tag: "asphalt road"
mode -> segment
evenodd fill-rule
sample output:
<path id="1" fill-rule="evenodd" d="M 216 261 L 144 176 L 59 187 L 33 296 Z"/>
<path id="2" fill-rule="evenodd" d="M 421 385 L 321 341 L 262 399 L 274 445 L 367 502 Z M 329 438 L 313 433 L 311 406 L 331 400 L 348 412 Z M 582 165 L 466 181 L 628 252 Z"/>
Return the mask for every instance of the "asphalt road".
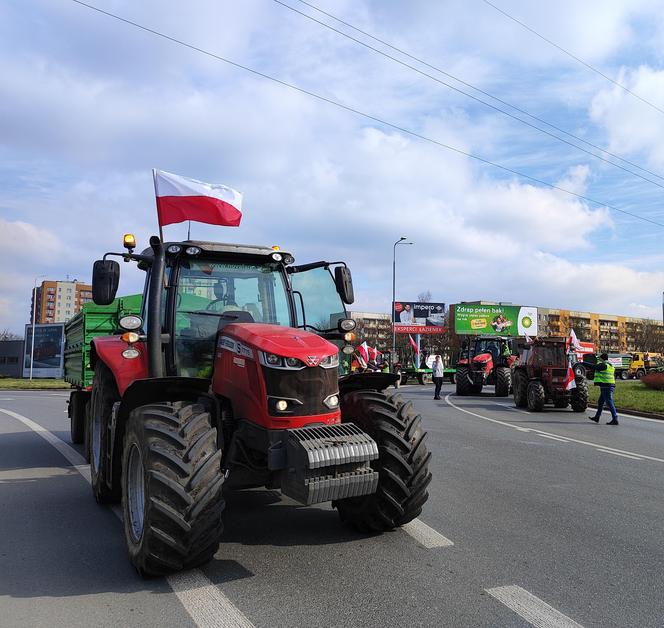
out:
<path id="1" fill-rule="evenodd" d="M 225 538 L 212 564 L 183 576 L 142 580 L 127 561 L 121 524 L 115 512 L 94 502 L 80 459 L 81 448 L 69 444 L 64 392 L 1 392 L 0 416 L 0 626 L 368 626 L 664 626 L 664 422 L 622 417 L 618 428 L 594 423 L 568 410 L 533 414 L 515 409 L 508 398 L 447 396 L 454 388 L 445 384 L 443 401 L 431 400 L 432 387 L 406 386 L 400 392 L 413 400 L 428 430 L 434 477 L 425 511 L 409 530 L 367 537 L 344 528 L 330 507 L 301 507 L 273 491 L 257 490 L 228 495 Z"/>

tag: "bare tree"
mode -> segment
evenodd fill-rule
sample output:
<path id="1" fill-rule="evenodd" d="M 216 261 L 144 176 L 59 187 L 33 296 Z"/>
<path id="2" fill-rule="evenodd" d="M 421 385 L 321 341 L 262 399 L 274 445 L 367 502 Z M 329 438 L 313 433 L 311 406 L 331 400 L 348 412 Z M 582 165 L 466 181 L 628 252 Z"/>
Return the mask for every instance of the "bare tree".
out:
<path id="1" fill-rule="evenodd" d="M 657 321 L 644 319 L 636 332 L 635 341 L 636 349 L 642 351 L 659 353 L 664 352 L 664 326 Z"/>
<path id="2" fill-rule="evenodd" d="M 0 331 L 0 341 L 11 340 L 22 340 L 23 338 L 19 335 L 16 334 L 12 332 L 7 328 L 6 328 Z"/>
<path id="3" fill-rule="evenodd" d="M 427 289 L 427 290 L 418 294 L 417 298 L 417 302 L 420 303 L 427 303 L 431 302 L 432 295 L 430 290 Z"/>

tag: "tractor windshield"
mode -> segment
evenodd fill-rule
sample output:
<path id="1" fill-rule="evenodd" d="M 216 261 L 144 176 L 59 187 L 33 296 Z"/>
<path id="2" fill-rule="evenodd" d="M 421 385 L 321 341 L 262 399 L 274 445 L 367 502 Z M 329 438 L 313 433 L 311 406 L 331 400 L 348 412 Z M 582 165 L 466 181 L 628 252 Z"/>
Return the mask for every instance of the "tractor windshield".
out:
<path id="1" fill-rule="evenodd" d="M 563 367 L 567 365 L 567 359 L 564 344 L 543 344 L 535 347 L 533 354 L 532 363 L 536 366 L 550 366 Z"/>
<path id="2" fill-rule="evenodd" d="M 252 263 L 224 262 L 197 258 L 180 261 L 174 310 L 175 348 L 175 363 L 179 374 L 184 376 L 209 377 L 212 371 L 215 338 L 222 314 L 235 315 L 238 322 L 255 322 L 288 326 L 292 325 L 289 303 L 284 274 L 281 265 L 276 263 Z"/>

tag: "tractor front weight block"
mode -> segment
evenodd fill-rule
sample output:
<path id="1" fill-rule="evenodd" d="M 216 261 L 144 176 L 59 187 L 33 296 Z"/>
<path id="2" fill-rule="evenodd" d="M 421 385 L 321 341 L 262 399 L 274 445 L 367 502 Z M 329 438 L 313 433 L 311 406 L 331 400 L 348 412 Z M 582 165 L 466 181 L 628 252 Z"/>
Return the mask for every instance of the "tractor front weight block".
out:
<path id="1" fill-rule="evenodd" d="M 370 461 L 378 458 L 378 448 L 375 441 L 353 423 L 308 427 L 286 430 L 285 438 L 270 448 L 268 460 L 271 468 L 282 467 L 281 489 L 284 494 L 306 505 L 374 493 L 377 489 L 379 474 L 370 467 Z"/>

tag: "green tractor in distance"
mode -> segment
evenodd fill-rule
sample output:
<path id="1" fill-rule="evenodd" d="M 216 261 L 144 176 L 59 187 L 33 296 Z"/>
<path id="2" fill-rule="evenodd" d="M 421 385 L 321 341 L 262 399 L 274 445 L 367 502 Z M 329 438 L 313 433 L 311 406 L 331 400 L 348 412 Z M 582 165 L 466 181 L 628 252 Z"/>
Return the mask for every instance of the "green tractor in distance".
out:
<path id="1" fill-rule="evenodd" d="M 512 376 L 514 400 L 517 408 L 527 408 L 531 411 L 542 411 L 547 402 L 553 403 L 554 407 L 561 409 L 571 405 L 573 412 L 585 412 L 588 405 L 588 389 L 585 377 L 573 373 L 568 362 L 566 350 L 566 340 L 562 338 L 537 338 L 521 348 L 519 359 L 512 368 Z"/>

